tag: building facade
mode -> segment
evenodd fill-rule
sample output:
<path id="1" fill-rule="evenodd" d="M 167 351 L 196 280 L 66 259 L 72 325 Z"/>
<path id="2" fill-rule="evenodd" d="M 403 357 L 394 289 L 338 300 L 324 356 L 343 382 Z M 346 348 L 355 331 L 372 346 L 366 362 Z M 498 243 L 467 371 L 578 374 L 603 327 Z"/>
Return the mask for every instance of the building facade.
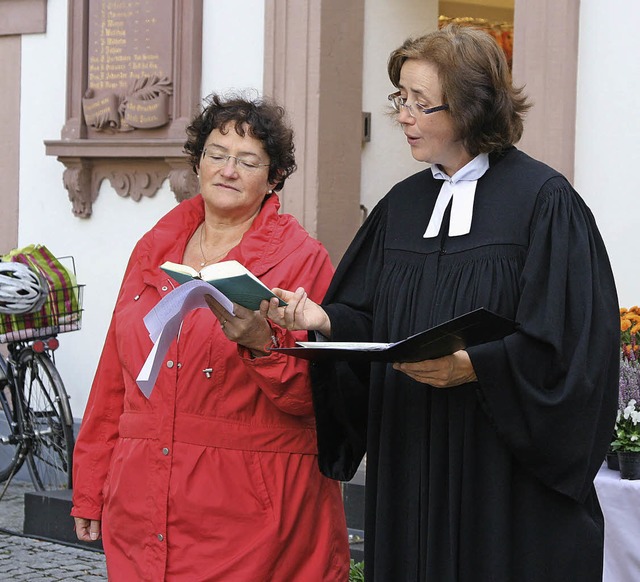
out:
<path id="1" fill-rule="evenodd" d="M 296 0 L 140 0 L 124 3 L 142 7 L 160 5 L 171 16 L 185 47 L 185 35 L 196 33 L 197 44 L 182 62 L 172 55 L 174 80 L 197 85 L 179 111 L 210 93 L 251 89 L 272 95 L 285 105 L 294 124 L 299 168 L 282 191 L 283 209 L 293 214 L 328 247 L 336 264 L 364 216 L 395 182 L 423 167 L 411 158 L 401 133 L 387 113 L 386 96 L 392 89 L 386 76 L 386 58 L 407 37 L 437 28 L 440 9 L 436 0 L 319 0 L 307 3 Z M 68 171 L 79 158 L 93 168 L 97 154 L 86 154 L 83 142 L 74 150 L 73 113 L 79 111 L 78 99 L 88 98 L 74 90 L 72 81 L 88 66 L 80 56 L 91 54 L 78 38 L 77 19 L 90 9 L 88 0 L 3 0 L 0 4 L 0 114 L 1 118 L 0 167 L 3 177 L 0 220 L 0 253 L 32 243 L 44 243 L 57 255 L 74 255 L 79 282 L 86 284 L 82 330 L 62 336 L 56 360 L 70 395 L 75 416 L 81 418 L 126 261 L 135 241 L 177 202 L 177 192 L 188 190 L 179 160 L 180 135 L 168 135 L 174 150 L 159 155 L 168 168 L 153 187 L 131 188 L 106 172 L 94 174 L 93 193 L 88 196 L 90 212 L 82 216 L 75 212 Z M 635 264 L 633 241 L 640 219 L 633 206 L 636 196 L 630 170 L 640 164 L 640 122 L 635 103 L 640 39 L 633 27 L 640 8 L 634 0 L 615 0 L 606 4 L 595 0 L 515 0 L 513 68 L 515 82 L 524 84 L 534 103 L 520 148 L 564 172 L 591 207 L 607 244 L 618 286 L 621 306 L 630 306 L 640 300 L 640 275 L 630 267 Z M 141 149 L 152 147 L 143 140 L 130 150 L 109 146 L 107 156 L 121 161 L 142 158 Z M 119 2 L 106 0 L 99 4 L 109 10 Z M 486 6 L 502 5 L 504 0 L 485 0 Z M 189 22 L 186 13 L 198 16 Z"/>

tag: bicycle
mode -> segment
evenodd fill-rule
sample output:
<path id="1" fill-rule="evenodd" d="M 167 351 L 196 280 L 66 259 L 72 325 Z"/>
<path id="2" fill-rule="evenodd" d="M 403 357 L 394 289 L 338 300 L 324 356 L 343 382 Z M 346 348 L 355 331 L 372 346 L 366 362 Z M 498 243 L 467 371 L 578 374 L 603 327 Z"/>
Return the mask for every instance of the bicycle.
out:
<path id="1" fill-rule="evenodd" d="M 11 480 L 25 463 L 35 489 L 39 491 L 72 488 L 72 461 L 74 444 L 73 417 L 68 395 L 55 364 L 54 352 L 59 346 L 58 334 L 79 329 L 81 324 L 83 284 L 68 287 L 50 289 L 44 306 L 36 313 L 25 314 L 25 317 L 12 316 L 10 325 L 6 317 L 0 332 L 0 343 L 7 346 L 6 357 L 0 352 L 0 403 L 3 413 L 0 417 L 0 482 L 6 482 L 0 498 L 1 500 Z"/>

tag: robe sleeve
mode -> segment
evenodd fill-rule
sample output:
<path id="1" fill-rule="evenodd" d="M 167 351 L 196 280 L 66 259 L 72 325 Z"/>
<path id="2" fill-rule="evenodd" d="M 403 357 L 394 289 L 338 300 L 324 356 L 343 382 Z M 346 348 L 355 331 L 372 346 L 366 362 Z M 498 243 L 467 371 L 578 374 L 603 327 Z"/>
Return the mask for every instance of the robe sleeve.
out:
<path id="1" fill-rule="evenodd" d="M 318 461 L 321 472 L 326 476 L 337 480 L 348 481 L 353 477 L 366 451 L 366 436 L 368 401 L 369 365 L 332 361 L 312 362 L 311 374 L 318 443 Z M 339 265 L 323 303 L 331 322 L 332 340 L 372 341 L 372 314 L 374 299 L 383 263 L 384 225 L 386 216 L 384 199 L 374 209 L 351 243 Z"/>
<path id="2" fill-rule="evenodd" d="M 619 358 L 619 310 L 614 281 L 605 248 L 591 213 L 580 197 L 563 178 L 553 178 L 542 188 L 531 225 L 529 250 L 520 280 L 521 293 L 516 315 L 518 331 L 504 339 L 467 349 L 477 375 L 483 405 L 498 433 L 504 439 L 518 461 L 550 488 L 578 500 L 585 499 L 611 440 L 617 405 Z"/>

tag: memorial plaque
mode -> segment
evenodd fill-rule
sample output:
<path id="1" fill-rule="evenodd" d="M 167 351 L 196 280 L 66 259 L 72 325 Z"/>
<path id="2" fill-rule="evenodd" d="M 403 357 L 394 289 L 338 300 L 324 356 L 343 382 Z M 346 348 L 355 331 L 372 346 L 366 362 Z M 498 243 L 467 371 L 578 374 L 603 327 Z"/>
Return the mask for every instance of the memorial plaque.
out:
<path id="1" fill-rule="evenodd" d="M 169 98 L 173 93 L 172 66 L 173 0 L 97 0 L 89 3 L 88 55 L 87 88 L 82 100 L 83 114 L 90 134 L 111 134 L 164 127 L 169 121 Z"/>
<path id="2" fill-rule="evenodd" d="M 89 218 L 103 180 L 108 180 L 117 194 L 136 200 L 153 196 L 167 179 L 178 201 L 194 195 L 200 186 L 184 150 L 185 131 L 201 101 L 200 89 L 201 73 L 203 0 L 68 0 L 67 93 L 66 121 L 61 131 L 61 140 L 45 140 L 47 155 L 54 155 L 65 166 L 63 180 L 75 216 Z"/>

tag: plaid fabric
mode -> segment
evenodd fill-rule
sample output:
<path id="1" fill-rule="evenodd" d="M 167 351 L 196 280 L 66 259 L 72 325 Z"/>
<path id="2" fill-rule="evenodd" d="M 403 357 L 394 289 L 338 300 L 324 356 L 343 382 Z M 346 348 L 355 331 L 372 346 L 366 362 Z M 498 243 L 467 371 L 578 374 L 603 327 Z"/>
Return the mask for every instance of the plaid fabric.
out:
<path id="1" fill-rule="evenodd" d="M 30 313 L 18 315 L 0 315 L 0 341 L 12 341 L 9 337 L 16 337 L 15 331 L 18 335 L 17 339 L 23 339 L 21 332 L 31 330 L 31 333 L 24 334 L 24 338 L 38 336 L 33 330 L 42 330 L 42 335 L 48 335 L 59 332 L 59 326 L 79 320 L 81 310 L 78 289 L 74 273 L 62 265 L 44 245 L 35 244 L 20 249 L 16 249 L 1 257 L 1 261 L 10 261 L 23 263 L 40 273 L 42 277 L 47 283 L 49 292 L 48 297 L 41 309 Z"/>

